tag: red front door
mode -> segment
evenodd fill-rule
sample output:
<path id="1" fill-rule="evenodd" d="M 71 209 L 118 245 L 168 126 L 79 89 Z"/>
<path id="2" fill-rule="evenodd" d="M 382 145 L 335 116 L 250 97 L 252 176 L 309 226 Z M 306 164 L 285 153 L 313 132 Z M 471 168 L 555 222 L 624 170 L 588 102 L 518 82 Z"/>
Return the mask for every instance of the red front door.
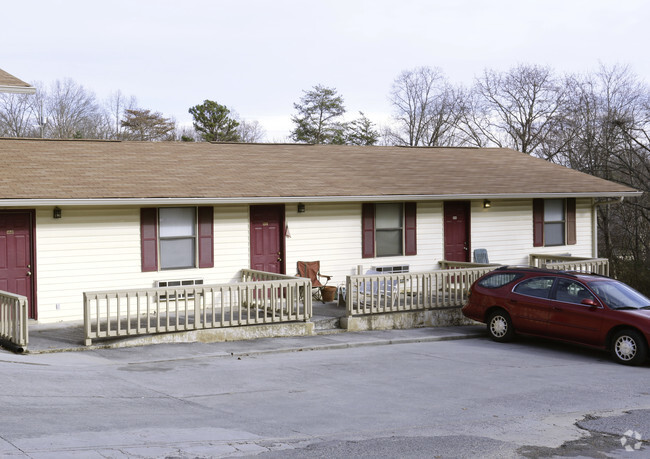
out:
<path id="1" fill-rule="evenodd" d="M 26 296 L 28 300 L 30 318 L 36 318 L 36 307 L 33 300 L 33 274 L 34 269 L 32 245 L 32 233 L 33 213 L 29 211 L 22 211 L 10 212 L 0 212 L 0 289 L 7 292 Z"/>
<path id="2" fill-rule="evenodd" d="M 450 201 L 444 203 L 444 259 L 449 261 L 470 262 L 470 244 L 469 240 L 470 230 L 470 202 L 466 201 Z"/>
<path id="3" fill-rule="evenodd" d="M 285 210 L 284 205 L 255 205 L 250 207 L 250 235 L 251 269 L 269 272 L 285 274 L 284 251 L 284 216 Z"/>

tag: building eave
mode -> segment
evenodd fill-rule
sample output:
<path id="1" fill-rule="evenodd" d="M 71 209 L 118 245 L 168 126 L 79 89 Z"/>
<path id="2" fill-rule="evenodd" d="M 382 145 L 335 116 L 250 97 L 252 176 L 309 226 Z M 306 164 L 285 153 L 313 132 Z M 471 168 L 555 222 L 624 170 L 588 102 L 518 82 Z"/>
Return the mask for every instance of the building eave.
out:
<path id="1" fill-rule="evenodd" d="M 0 93 L 7 93 L 30 94 L 36 94 L 36 88 L 31 86 L 24 86 L 26 87 L 18 86 L 12 86 L 0 85 Z"/>
<path id="2" fill-rule="evenodd" d="M 472 194 L 409 195 L 389 195 L 329 196 L 297 196 L 241 197 L 206 197 L 198 198 L 188 197 L 162 198 L 158 197 L 150 198 L 82 198 L 64 199 L 50 198 L 24 199 L 0 199 L 0 207 L 10 207 L 14 208 L 23 207 L 70 206 L 149 206 L 190 205 L 267 204 L 292 203 L 380 202 L 399 201 L 427 201 L 476 200 L 488 199 L 495 200 L 530 199 L 541 198 L 547 199 L 558 198 L 608 198 L 635 197 L 643 194 L 639 191 L 626 192 L 540 193 Z"/>

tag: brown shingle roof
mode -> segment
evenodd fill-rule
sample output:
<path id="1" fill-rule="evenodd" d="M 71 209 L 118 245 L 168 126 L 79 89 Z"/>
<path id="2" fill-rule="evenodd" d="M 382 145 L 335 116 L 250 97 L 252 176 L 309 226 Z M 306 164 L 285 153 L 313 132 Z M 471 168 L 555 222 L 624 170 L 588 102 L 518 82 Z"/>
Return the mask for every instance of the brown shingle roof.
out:
<path id="1" fill-rule="evenodd" d="M 197 198 L 220 200 L 262 201 L 271 198 L 292 200 L 296 198 L 333 199 L 358 197 L 372 199 L 394 196 L 448 197 L 452 198 L 544 195 L 615 196 L 635 193 L 633 189 L 572 170 L 509 149 L 365 147 L 351 146 L 153 142 L 65 141 L 20 139 L 0 139 L 1 174 L 0 183 L 0 199 L 62 199 Z"/>
<path id="2" fill-rule="evenodd" d="M 21 80 L 1 69 L 0 70 L 0 92 L 11 92 L 34 93 L 36 88 Z"/>

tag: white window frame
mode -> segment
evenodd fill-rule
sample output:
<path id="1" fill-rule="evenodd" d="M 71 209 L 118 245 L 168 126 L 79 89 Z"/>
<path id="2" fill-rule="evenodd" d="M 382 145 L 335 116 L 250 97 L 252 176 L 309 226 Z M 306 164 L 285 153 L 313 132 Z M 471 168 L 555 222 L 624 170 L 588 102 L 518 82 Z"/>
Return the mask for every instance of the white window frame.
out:
<path id="1" fill-rule="evenodd" d="M 405 212 L 403 203 L 375 203 L 375 225 L 374 229 L 375 233 L 375 256 L 377 257 L 404 256 L 404 232 L 405 228 L 404 217 Z M 388 206 L 399 208 L 400 215 L 399 217 L 400 227 L 380 227 L 379 224 L 380 219 L 378 217 L 381 208 L 388 208 Z M 380 244 L 378 235 L 382 233 L 394 232 L 398 230 L 400 235 L 399 240 L 399 246 L 398 251 L 394 253 L 388 250 L 384 250 L 385 246 L 380 248 Z"/>
<path id="2" fill-rule="evenodd" d="M 198 211 L 196 207 L 163 207 L 158 209 L 158 237 L 159 265 L 161 270 L 186 269 L 196 268 L 198 261 L 198 226 L 197 221 L 198 215 Z M 167 224 L 165 214 L 170 214 L 174 211 L 180 211 L 179 214 L 188 213 L 189 210 L 193 211 L 191 217 L 187 216 L 185 221 L 180 222 L 184 224 L 174 228 Z M 186 263 L 182 258 L 179 262 L 174 262 L 174 251 L 179 252 L 184 252 L 182 256 L 188 258 Z M 183 243 L 189 242 L 192 248 L 182 247 Z M 183 232 L 183 225 L 187 228 L 191 228 L 191 232 Z"/>
<path id="3" fill-rule="evenodd" d="M 567 236 L 566 232 L 567 212 L 567 206 L 566 199 L 558 198 L 560 199 L 544 199 L 544 246 L 552 247 L 553 246 L 562 246 L 566 245 Z M 547 220 L 547 209 L 550 202 L 559 202 L 562 206 L 561 214 L 562 218 L 561 220 Z M 549 234 L 553 234 L 553 231 L 549 231 L 549 226 L 557 226 L 561 224 L 562 228 L 561 234 L 563 239 L 558 243 L 556 241 L 548 242 L 548 238 Z"/>

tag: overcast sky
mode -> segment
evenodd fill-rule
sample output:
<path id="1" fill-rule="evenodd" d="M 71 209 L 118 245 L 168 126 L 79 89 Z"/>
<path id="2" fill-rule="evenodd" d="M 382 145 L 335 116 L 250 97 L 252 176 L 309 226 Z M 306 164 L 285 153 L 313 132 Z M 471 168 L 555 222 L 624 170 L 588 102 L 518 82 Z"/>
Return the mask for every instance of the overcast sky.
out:
<path id="1" fill-rule="evenodd" d="M 267 141 L 284 141 L 292 127 L 293 105 L 305 91 L 318 84 L 336 88 L 343 97 L 349 114 L 354 118 L 360 110 L 379 125 L 391 114 L 388 96 L 392 82 L 401 71 L 421 66 L 440 67 L 452 83 L 468 84 L 485 69 L 506 70 L 521 63 L 549 65 L 559 73 L 594 71 L 601 64 L 625 64 L 650 84 L 650 0 L 358 0 L 229 0 L 21 0 L 1 3 L 0 38 L 3 45 L 0 68 L 27 82 L 41 81 L 47 84 L 68 77 L 95 93 L 100 100 L 117 90 L 137 98 L 139 106 L 174 117 L 179 123 L 192 124 L 188 108 L 210 98 L 237 111 L 242 118 L 259 121 L 267 132 Z"/>

